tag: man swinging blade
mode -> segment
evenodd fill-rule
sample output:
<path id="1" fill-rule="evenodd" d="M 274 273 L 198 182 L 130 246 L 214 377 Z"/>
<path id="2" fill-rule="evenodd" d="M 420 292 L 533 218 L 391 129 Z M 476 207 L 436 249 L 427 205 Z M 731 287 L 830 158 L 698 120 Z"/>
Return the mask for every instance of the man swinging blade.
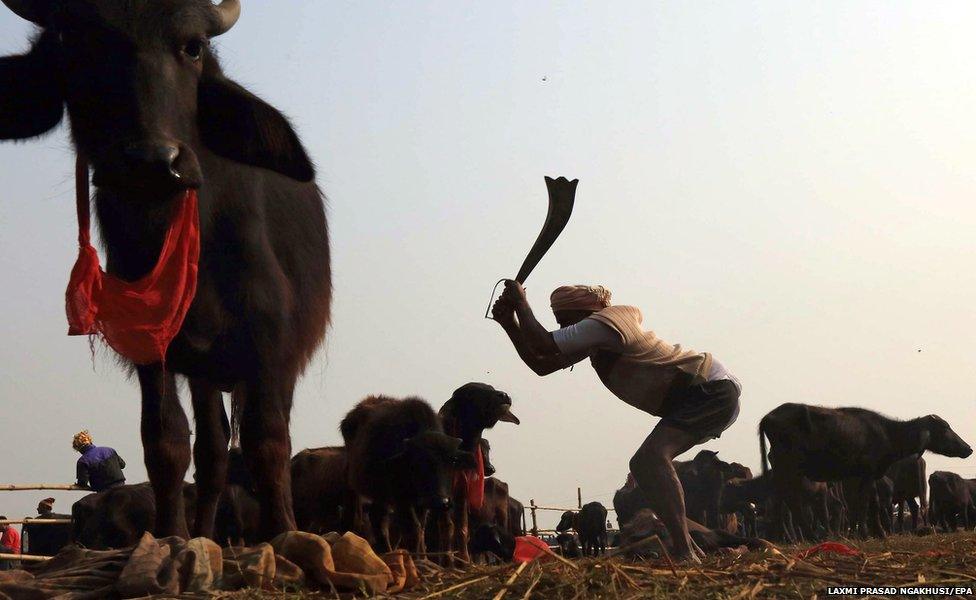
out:
<path id="1" fill-rule="evenodd" d="M 671 534 L 676 558 L 700 562 L 703 554 L 691 539 L 685 518 L 684 493 L 672 463 L 673 459 L 695 446 L 720 436 L 738 417 L 741 384 L 720 362 L 709 354 L 689 351 L 663 341 L 652 332 L 643 330 L 641 312 L 636 307 L 612 305 L 610 291 L 601 286 L 572 285 L 559 287 L 551 295 L 551 308 L 561 329 L 550 332 L 535 318 L 520 281 L 505 279 L 505 289 L 490 311 L 492 316 L 504 329 L 522 360 L 538 375 L 544 376 L 588 358 L 603 383 L 615 396 L 634 407 L 661 419 L 630 461 L 630 471 Z"/>

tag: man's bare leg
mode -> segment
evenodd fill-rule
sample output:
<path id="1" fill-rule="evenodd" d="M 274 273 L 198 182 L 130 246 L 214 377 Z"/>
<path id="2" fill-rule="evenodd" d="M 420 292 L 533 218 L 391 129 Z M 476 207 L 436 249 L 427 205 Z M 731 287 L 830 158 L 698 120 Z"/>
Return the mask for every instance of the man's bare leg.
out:
<path id="1" fill-rule="evenodd" d="M 630 462 L 630 469 L 640 487 L 645 493 L 654 511 L 663 522 L 671 535 L 675 558 L 681 560 L 691 560 L 700 563 L 700 553 L 690 536 L 685 518 L 685 508 L 683 490 L 672 463 L 673 459 L 699 443 L 700 438 L 683 430 L 669 426 L 662 422 L 657 425 L 638 450 Z"/>

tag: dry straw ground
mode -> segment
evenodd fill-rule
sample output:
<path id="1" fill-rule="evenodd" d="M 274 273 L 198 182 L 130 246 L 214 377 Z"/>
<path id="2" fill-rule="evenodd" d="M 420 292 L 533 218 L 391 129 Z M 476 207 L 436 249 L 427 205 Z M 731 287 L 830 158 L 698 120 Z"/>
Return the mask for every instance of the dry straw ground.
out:
<path id="1" fill-rule="evenodd" d="M 824 588 L 833 585 L 858 586 L 910 586 L 920 584 L 944 586 L 976 586 L 976 532 L 922 536 L 900 535 L 881 540 L 846 542 L 860 552 L 855 557 L 822 552 L 801 560 L 797 556 L 805 547 L 781 547 L 739 555 L 728 555 L 711 558 L 701 567 L 671 566 L 666 560 L 588 559 L 570 563 L 553 560 L 526 565 L 520 569 L 513 565 L 446 570 L 424 563 L 420 565 L 426 576 L 422 587 L 396 597 L 405 600 L 432 600 L 436 598 L 456 598 L 477 600 L 561 599 L 693 598 L 698 599 L 807 598 L 825 597 Z M 310 600 L 357 597 L 350 594 L 296 591 L 272 593 L 246 590 L 218 596 L 227 600 Z"/>

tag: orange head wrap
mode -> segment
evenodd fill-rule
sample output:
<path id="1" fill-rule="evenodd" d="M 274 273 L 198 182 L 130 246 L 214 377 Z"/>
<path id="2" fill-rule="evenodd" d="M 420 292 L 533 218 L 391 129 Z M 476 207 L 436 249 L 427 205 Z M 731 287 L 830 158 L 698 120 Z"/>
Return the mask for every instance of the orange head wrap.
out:
<path id="1" fill-rule="evenodd" d="M 611 292 L 602 286 L 571 285 L 558 287 L 550 296 L 552 311 L 569 310 L 579 310 L 600 311 L 610 305 Z"/>

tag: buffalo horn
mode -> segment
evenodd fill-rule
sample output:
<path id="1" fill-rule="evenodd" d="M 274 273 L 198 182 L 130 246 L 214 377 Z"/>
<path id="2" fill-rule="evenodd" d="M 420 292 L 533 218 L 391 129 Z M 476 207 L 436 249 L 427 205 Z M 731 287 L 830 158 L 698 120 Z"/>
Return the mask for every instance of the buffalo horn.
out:
<path id="1" fill-rule="evenodd" d="M 26 20 L 28 20 L 40 25 L 44 25 L 42 14 L 36 1 L 28 0 L 2 0 L 7 7 L 16 14 Z"/>
<path id="2" fill-rule="evenodd" d="M 240 0 L 223 0 L 215 6 L 220 19 L 220 23 L 217 29 L 210 34 L 213 36 L 217 36 L 226 32 L 231 29 L 240 17 L 241 9 L 241 5 Z M 3 0 L 5 3 L 9 0 Z"/>

